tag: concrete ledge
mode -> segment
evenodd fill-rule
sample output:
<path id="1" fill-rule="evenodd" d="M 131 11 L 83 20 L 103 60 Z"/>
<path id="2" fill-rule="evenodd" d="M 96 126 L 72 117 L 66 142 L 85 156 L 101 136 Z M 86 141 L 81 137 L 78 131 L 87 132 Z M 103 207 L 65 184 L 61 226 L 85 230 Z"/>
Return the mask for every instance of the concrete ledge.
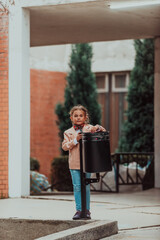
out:
<path id="1" fill-rule="evenodd" d="M 46 220 L 26 219 L 10 218 L 8 219 L 0 219 L 0 239 L 9 240 L 20 240 L 24 239 L 27 240 L 31 240 L 55 233 L 74 228 L 75 227 L 79 227 L 86 224 L 90 223 L 92 220 L 88 221 L 84 220 L 75 221 L 71 220 Z"/>
<path id="2" fill-rule="evenodd" d="M 118 230 L 117 221 L 106 221 L 98 220 L 96 221 L 95 221 L 79 227 L 77 227 L 63 231 L 45 236 L 46 237 L 37 238 L 37 240 L 74 240 L 72 239 L 81 240 L 97 240 L 101 238 L 107 237 L 118 233 Z"/>
<path id="3" fill-rule="evenodd" d="M 59 191 L 55 192 L 57 191 L 49 192 L 43 191 L 40 193 L 29 194 L 31 195 L 29 196 L 25 197 L 27 196 L 22 196 L 22 198 L 35 198 L 33 197 L 37 196 L 35 197 L 40 196 L 40 197 L 47 196 L 62 195 L 66 195 L 64 196 L 69 195 L 73 195 L 73 192 L 67 191 Z"/>

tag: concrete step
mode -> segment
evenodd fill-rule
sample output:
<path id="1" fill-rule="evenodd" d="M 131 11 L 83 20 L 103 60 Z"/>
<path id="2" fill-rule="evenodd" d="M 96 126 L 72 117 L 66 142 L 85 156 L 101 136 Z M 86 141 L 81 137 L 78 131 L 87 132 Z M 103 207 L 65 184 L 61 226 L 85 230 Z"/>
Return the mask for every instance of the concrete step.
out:
<path id="1" fill-rule="evenodd" d="M 97 220 L 89 223 L 84 225 L 66 230 L 56 233 L 52 234 L 39 238 L 35 239 L 38 240 L 76 240 L 96 240 L 113 235 L 118 233 L 118 230 L 117 221 Z"/>

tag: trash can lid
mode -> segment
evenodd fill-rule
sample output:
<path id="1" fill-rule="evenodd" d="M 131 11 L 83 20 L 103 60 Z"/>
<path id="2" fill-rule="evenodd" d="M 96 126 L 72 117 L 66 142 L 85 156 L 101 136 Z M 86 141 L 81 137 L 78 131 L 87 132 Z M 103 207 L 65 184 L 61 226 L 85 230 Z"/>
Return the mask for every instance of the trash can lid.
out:
<path id="1" fill-rule="evenodd" d="M 83 132 L 82 135 L 82 141 L 85 140 L 91 141 L 90 140 L 94 141 L 92 140 L 97 141 L 109 140 L 109 131 L 104 131 L 106 132 L 97 132 L 93 133 L 89 132 Z"/>

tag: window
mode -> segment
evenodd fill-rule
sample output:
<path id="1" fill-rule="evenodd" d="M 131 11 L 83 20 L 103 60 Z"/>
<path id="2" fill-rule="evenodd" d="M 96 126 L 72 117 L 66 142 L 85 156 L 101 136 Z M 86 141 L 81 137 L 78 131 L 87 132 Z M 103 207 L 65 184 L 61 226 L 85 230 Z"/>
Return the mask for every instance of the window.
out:
<path id="1" fill-rule="evenodd" d="M 97 73 L 96 78 L 98 93 L 98 101 L 101 106 L 102 114 L 102 118 L 101 123 L 106 129 L 110 131 L 111 147 L 111 152 L 113 152 L 117 149 L 118 145 L 119 138 L 121 137 L 121 133 L 122 125 L 126 117 L 124 113 L 126 111 L 127 107 L 126 95 L 127 95 L 129 80 L 129 72 L 125 72 L 124 71 L 120 72 Z"/>
<path id="2" fill-rule="evenodd" d="M 97 89 L 98 93 L 108 92 L 109 87 L 108 86 L 108 75 L 106 74 L 102 74 L 104 75 L 97 75 L 96 77 Z"/>
<path id="3" fill-rule="evenodd" d="M 101 106 L 102 116 L 101 122 L 103 126 L 107 129 L 109 129 L 109 79 L 108 74 L 104 73 L 100 73 L 96 75 L 97 90 L 98 94 L 98 101 Z"/>
<path id="4" fill-rule="evenodd" d="M 127 73 L 113 73 L 112 76 L 112 92 L 127 92 L 128 90 L 129 78 L 129 74 Z"/>

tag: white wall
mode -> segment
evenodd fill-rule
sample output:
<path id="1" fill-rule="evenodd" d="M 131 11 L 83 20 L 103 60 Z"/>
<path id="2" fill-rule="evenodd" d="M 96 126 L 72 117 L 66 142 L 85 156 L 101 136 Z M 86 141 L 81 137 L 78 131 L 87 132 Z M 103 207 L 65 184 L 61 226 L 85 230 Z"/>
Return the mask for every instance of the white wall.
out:
<path id="1" fill-rule="evenodd" d="M 133 42 L 133 40 L 125 40 L 121 41 L 103 42 L 96 43 L 93 43 L 93 63 L 92 68 L 93 72 L 107 72 L 122 71 L 131 70 L 134 66 L 135 52 Z"/>
<path id="2" fill-rule="evenodd" d="M 124 41 L 101 42 L 96 43 L 92 43 L 93 47 L 93 55 L 92 72 L 100 72 L 121 71 L 132 70 L 134 64 L 135 52 L 133 44 L 133 40 L 122 40 Z M 71 45 L 58 45 L 56 46 L 34 47 L 30 49 L 30 68 L 37 69 L 53 71 L 67 72 L 69 70 L 68 65 L 69 61 L 69 57 L 71 53 Z"/>

